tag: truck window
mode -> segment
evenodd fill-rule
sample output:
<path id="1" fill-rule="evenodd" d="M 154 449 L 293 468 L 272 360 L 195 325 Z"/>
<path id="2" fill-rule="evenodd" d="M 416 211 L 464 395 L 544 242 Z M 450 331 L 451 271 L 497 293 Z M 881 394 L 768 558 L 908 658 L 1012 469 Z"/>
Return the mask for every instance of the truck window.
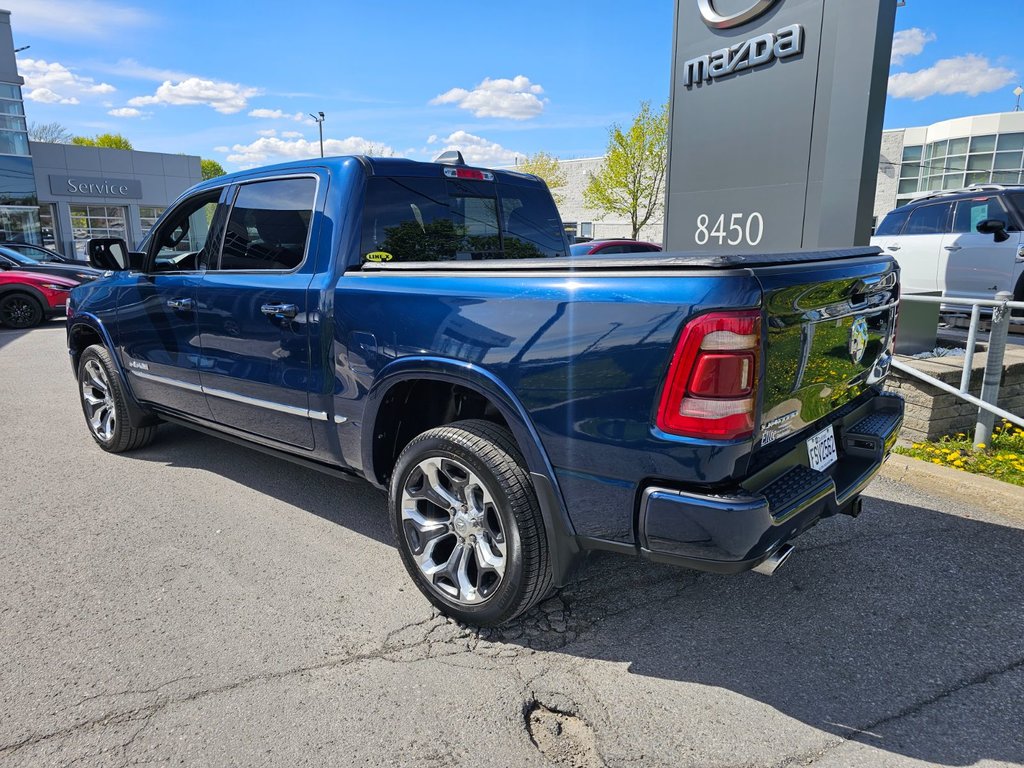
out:
<path id="1" fill-rule="evenodd" d="M 155 252 L 149 272 L 180 272 L 195 271 L 206 267 L 211 255 L 216 249 L 216 238 L 210 239 L 211 227 L 218 205 L 220 189 L 200 193 L 179 204 L 162 222 L 154 243 Z"/>
<path id="2" fill-rule="evenodd" d="M 248 183 L 239 187 L 228 221 L 220 261 L 220 270 L 246 270 L 292 271 L 304 261 L 316 192 L 316 180 L 312 178 L 292 178 Z"/>
<path id="3" fill-rule="evenodd" d="M 361 256 L 363 261 L 440 261 L 550 257 L 566 255 L 560 220 L 550 195 L 543 188 L 463 179 L 392 177 L 371 177 L 367 184 L 361 235 Z"/>

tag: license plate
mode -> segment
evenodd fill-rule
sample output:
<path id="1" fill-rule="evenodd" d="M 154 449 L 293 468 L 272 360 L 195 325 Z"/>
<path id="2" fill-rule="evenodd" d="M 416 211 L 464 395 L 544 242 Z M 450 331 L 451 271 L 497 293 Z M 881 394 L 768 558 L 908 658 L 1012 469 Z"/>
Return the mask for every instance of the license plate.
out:
<path id="1" fill-rule="evenodd" d="M 806 441 L 809 463 L 811 468 L 818 471 L 824 471 L 838 460 L 833 426 L 830 426 L 814 435 Z"/>

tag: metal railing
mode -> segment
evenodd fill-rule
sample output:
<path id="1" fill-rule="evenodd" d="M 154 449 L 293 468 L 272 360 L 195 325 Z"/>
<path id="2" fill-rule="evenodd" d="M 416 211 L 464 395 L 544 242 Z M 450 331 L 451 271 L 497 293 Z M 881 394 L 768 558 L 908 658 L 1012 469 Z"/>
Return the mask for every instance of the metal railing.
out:
<path id="1" fill-rule="evenodd" d="M 971 318 L 966 345 L 963 370 L 959 390 L 896 359 L 892 360 L 892 367 L 904 373 L 927 383 L 979 408 L 973 442 L 990 445 L 995 417 L 1000 417 L 1024 429 L 1024 417 L 997 407 L 1003 371 L 1003 365 L 1012 311 L 1024 309 L 1024 302 L 1014 302 L 1009 292 L 1000 292 L 992 300 L 916 295 L 903 295 L 900 301 L 956 306 L 971 307 Z M 969 391 L 981 317 L 981 311 L 984 307 L 992 310 L 986 363 L 980 397 L 975 397 Z"/>

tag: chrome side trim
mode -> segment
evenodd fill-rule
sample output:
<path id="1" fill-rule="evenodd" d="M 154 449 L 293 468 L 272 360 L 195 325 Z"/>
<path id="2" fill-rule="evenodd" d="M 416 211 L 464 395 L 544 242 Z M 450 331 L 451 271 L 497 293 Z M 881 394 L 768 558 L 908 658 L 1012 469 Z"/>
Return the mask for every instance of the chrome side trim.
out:
<path id="1" fill-rule="evenodd" d="M 134 368 L 128 368 L 129 372 L 133 375 L 143 379 L 160 383 L 191 391 L 202 393 L 203 389 L 201 386 L 179 380 L 143 372 Z"/>
<path id="2" fill-rule="evenodd" d="M 347 417 L 339 415 L 334 415 L 334 424 L 342 424 L 348 421 Z"/>
<path id="3" fill-rule="evenodd" d="M 140 378 L 223 399 L 300 417 L 323 421 L 328 421 L 330 417 L 326 413 L 259 399 L 246 396 L 223 390 L 209 388 L 170 378 L 144 372 L 131 368 L 130 373 Z"/>

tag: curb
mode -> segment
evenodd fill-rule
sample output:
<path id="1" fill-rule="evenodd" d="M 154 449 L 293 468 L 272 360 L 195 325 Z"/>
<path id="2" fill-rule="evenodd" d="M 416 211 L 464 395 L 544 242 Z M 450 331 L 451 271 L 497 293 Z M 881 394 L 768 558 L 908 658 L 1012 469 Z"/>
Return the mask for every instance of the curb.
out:
<path id="1" fill-rule="evenodd" d="M 1024 488 L 987 477 L 966 472 L 893 453 L 883 467 L 879 475 L 895 482 L 909 484 L 933 496 L 949 494 L 972 505 L 991 511 L 1002 513 L 1010 512 L 1021 513 L 1024 509 Z"/>

